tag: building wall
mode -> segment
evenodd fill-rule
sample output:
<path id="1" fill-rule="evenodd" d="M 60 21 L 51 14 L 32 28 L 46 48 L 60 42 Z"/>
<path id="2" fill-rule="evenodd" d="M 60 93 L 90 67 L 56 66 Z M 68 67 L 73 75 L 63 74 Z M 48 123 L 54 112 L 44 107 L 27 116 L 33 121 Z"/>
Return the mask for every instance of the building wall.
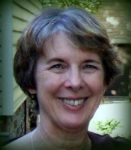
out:
<path id="1" fill-rule="evenodd" d="M 130 13 L 129 13 L 131 9 L 131 1 L 127 0 L 112 0 L 108 1 L 102 0 L 102 3 L 98 11 L 95 15 L 101 22 L 105 27 L 106 28 L 110 39 L 112 44 L 113 44 L 116 51 L 118 51 L 121 61 L 122 59 L 123 67 L 123 75 L 119 76 L 115 82 L 110 86 L 108 92 L 107 90 L 106 95 L 111 96 L 128 96 L 129 92 L 128 90 L 129 78 L 129 73 L 131 69 L 131 64 L 130 66 L 131 58 L 130 48 L 131 46 L 131 20 Z"/>
<path id="2" fill-rule="evenodd" d="M 102 0 L 102 3 L 97 13 L 95 14 L 102 23 L 106 28 L 107 30 L 112 43 L 116 44 L 119 43 L 117 44 L 123 43 L 121 44 L 131 43 L 131 19 L 130 15 L 131 5 L 131 1 L 127 0 Z"/>
<path id="3" fill-rule="evenodd" d="M 12 19 L 13 21 L 13 30 L 12 28 L 13 36 L 13 46 L 12 44 L 13 48 L 13 56 L 15 53 L 16 49 L 16 45 L 17 41 L 19 38 L 23 30 L 26 26 L 40 11 L 42 7 L 39 1 L 40 0 L 13 0 L 13 7 L 12 5 L 13 9 Z M 13 81 L 13 85 L 14 97 L 14 111 L 16 111 L 21 104 L 22 104 L 25 99 L 25 96 L 16 83 L 14 79 Z"/>
<path id="4" fill-rule="evenodd" d="M 29 111 L 30 102 L 25 95 L 20 89 L 16 83 L 14 78 L 13 75 L 13 59 L 16 49 L 16 44 L 22 32 L 22 31 L 31 20 L 40 12 L 42 7 L 40 2 L 38 1 L 40 0 L 5 0 L 7 1 L 2 2 L 0 6 L 1 7 L 0 16 L 0 21 L 2 24 L 0 27 L 0 59 L 0 144 L 9 140 L 10 139 L 15 138 L 21 136 L 30 130 L 30 124 Z M 5 77 L 6 75 L 6 78 L 2 78 Z M 10 69 L 11 71 L 8 70 Z"/>
<path id="5" fill-rule="evenodd" d="M 0 28 L 0 84 L 1 86 L 2 80 L 2 70 L 1 72 L 2 68 L 2 49 L 1 45 L 2 47 L 1 42 L 1 26 Z M 2 87 L 0 86 L 0 99 L 2 99 Z M 0 113 L 1 115 L 2 107 L 2 101 L 0 101 Z M 1 13 L 3 12 L 0 11 L 0 23 L 1 25 L 1 16 L 2 14 Z M 0 5 L 0 9 L 1 10 L 1 6 Z"/>

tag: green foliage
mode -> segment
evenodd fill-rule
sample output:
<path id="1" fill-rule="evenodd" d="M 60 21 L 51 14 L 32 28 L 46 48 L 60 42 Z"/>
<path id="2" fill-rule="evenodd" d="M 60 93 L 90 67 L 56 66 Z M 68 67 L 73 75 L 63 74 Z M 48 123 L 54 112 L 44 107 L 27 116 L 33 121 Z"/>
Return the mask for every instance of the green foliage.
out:
<path id="1" fill-rule="evenodd" d="M 114 120 L 116 119 L 112 119 L 110 120 L 102 121 L 98 121 L 96 125 L 96 129 L 102 133 L 103 134 L 112 134 L 112 133 L 115 129 L 119 127 L 120 123 L 121 122 Z"/>
<path id="2" fill-rule="evenodd" d="M 43 7 L 43 8 L 48 7 L 54 7 L 52 6 L 59 7 L 66 7 L 64 8 L 68 7 L 73 6 L 82 8 L 87 10 L 93 13 L 95 13 L 97 11 L 101 4 L 101 0 L 39 0 L 41 3 Z"/>

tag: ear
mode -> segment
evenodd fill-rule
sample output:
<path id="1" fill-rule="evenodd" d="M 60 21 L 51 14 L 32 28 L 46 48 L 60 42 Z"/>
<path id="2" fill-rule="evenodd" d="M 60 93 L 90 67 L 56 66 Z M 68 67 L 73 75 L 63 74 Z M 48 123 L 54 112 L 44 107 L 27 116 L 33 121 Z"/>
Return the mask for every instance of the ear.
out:
<path id="1" fill-rule="evenodd" d="M 36 94 L 36 90 L 34 89 L 28 89 L 29 93 L 32 94 Z"/>

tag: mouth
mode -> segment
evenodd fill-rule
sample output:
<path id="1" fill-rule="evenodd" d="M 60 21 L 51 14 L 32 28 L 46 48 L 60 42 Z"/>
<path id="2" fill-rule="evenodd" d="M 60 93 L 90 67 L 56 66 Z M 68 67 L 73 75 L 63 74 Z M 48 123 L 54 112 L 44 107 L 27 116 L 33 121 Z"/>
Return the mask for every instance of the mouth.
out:
<path id="1" fill-rule="evenodd" d="M 78 98 L 74 99 L 70 98 L 59 98 L 60 101 L 62 101 L 62 103 L 66 104 L 64 105 L 69 105 L 74 107 L 83 105 L 86 101 L 87 101 L 88 97 L 83 97 L 85 98 Z"/>

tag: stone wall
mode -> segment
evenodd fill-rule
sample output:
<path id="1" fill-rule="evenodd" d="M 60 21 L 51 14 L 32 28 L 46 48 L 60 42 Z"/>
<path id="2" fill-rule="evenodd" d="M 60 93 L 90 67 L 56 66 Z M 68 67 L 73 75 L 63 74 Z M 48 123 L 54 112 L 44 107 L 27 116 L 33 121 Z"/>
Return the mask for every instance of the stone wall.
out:
<path id="1" fill-rule="evenodd" d="M 24 101 L 24 102 L 18 109 L 13 116 L 0 116 L 0 145 L 4 145 L 3 144 L 8 142 L 9 141 L 17 138 L 20 137 L 34 129 L 36 127 L 37 119 L 37 113 L 34 108 L 35 106 L 35 105 L 34 101 L 28 98 Z"/>
<path id="2" fill-rule="evenodd" d="M 26 118 L 28 118 L 28 114 L 27 101 L 25 101 L 18 109 L 13 116 L 1 116 L 0 119 L 0 141 L 2 145 L 5 141 L 6 142 L 11 139 L 19 137 L 25 134 L 29 128 L 29 125 L 27 120 L 30 120 Z"/>

